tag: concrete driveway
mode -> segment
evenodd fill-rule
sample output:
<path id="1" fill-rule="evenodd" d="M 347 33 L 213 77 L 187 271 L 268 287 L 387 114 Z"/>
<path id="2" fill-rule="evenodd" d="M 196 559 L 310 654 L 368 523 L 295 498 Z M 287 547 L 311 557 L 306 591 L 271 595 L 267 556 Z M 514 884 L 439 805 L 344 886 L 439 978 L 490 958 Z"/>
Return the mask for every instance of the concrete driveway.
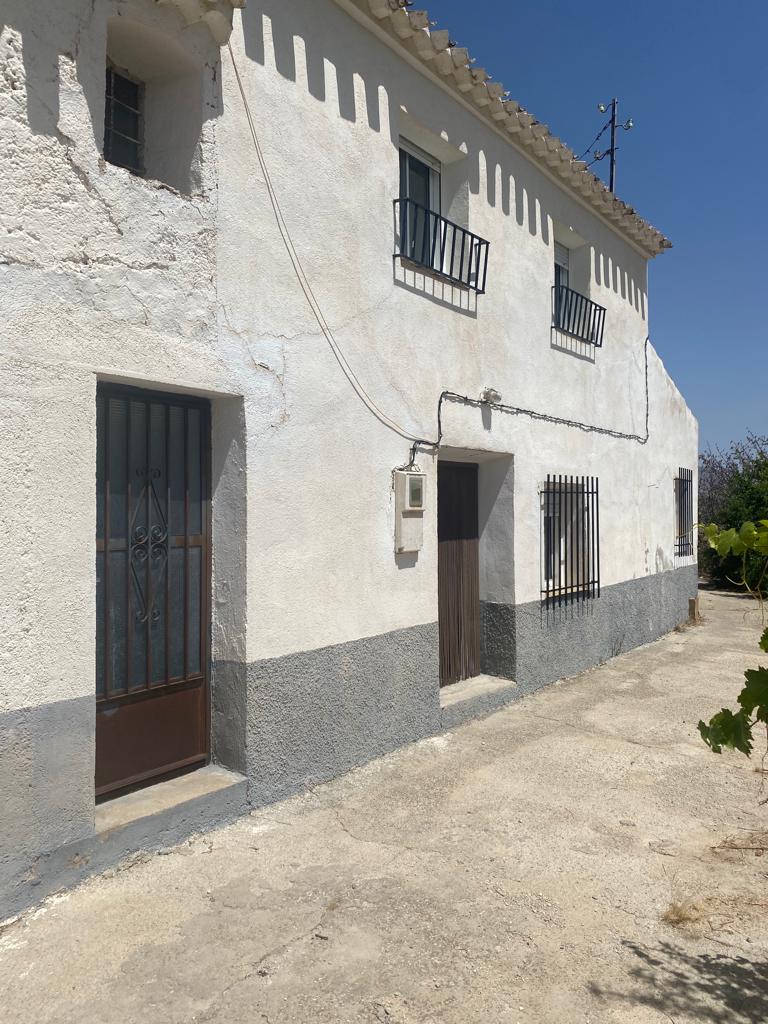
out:
<path id="1" fill-rule="evenodd" d="M 149 855 L 48 902 L 0 932 L 0 1017 L 14 1023 L 205 1022 L 461 1024 L 468 1022 L 721 1022 L 731 1024 L 768 1021 L 768 856 L 717 848 L 728 836 L 754 847 L 754 830 L 768 829 L 768 807 L 760 807 L 758 764 L 736 755 L 712 756 L 695 734 L 697 718 L 733 701 L 744 668 L 757 663 L 757 622 L 750 602 L 737 596 L 703 595 L 704 625 L 684 629 L 571 680 L 547 688 L 484 720 L 402 750 L 304 797 L 271 807 L 161 855 Z M 683 923 L 671 925 L 661 918 L 671 903 L 682 904 Z"/>

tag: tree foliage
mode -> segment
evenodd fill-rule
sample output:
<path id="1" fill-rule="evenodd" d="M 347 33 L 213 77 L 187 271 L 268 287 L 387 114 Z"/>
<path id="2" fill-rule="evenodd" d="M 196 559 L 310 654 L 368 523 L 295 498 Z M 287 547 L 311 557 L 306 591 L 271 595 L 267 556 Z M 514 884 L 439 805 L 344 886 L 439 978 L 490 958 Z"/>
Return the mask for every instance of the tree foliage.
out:
<path id="1" fill-rule="evenodd" d="M 700 456 L 699 479 L 699 521 L 703 523 L 717 523 L 725 530 L 739 530 L 744 522 L 758 522 L 768 509 L 768 436 L 748 435 L 746 440 L 732 443 L 726 451 L 711 448 Z M 733 586 L 742 577 L 752 586 L 756 584 L 761 568 L 760 556 L 750 550 L 744 560 L 741 553 L 735 553 L 724 547 L 722 553 L 703 536 L 699 554 L 699 562 L 703 573 L 709 576 L 721 587 Z"/>
<path id="2" fill-rule="evenodd" d="M 755 728 L 765 728 L 768 740 L 768 668 L 760 666 L 745 672 L 745 684 L 737 698 L 738 710 L 723 708 L 706 723 L 700 720 L 698 728 L 703 739 L 715 753 L 721 753 L 724 746 L 749 755 L 753 749 Z M 740 575 L 732 581 L 746 588 L 764 609 L 765 591 L 768 574 L 768 518 L 757 521 L 744 521 L 739 528 L 723 529 L 713 524 L 704 527 L 702 532 L 708 547 L 722 559 L 732 558 L 741 566 Z M 760 649 L 768 654 L 768 626 L 762 632 L 759 642 Z M 763 508 L 768 509 L 768 500 Z"/>

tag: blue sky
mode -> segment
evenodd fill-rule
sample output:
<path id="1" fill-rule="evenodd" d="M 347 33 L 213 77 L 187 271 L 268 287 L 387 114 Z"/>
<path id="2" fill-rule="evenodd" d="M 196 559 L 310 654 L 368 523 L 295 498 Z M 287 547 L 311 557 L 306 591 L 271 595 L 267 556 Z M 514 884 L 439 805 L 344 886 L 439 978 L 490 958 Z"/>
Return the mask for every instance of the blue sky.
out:
<path id="1" fill-rule="evenodd" d="M 497 79 L 503 82 L 511 95 L 580 154 L 592 140 L 605 118 L 597 112 L 597 103 L 618 96 L 620 118 L 631 115 L 636 127 L 629 133 L 620 132 L 616 192 L 672 240 L 674 248 L 650 263 L 649 306 L 651 339 L 700 422 L 700 446 L 725 445 L 751 431 L 768 435 L 768 4 L 763 0 L 678 0 L 576 4 L 553 0 L 424 0 L 431 18 Z M 607 160 L 594 166 L 607 182 Z"/>

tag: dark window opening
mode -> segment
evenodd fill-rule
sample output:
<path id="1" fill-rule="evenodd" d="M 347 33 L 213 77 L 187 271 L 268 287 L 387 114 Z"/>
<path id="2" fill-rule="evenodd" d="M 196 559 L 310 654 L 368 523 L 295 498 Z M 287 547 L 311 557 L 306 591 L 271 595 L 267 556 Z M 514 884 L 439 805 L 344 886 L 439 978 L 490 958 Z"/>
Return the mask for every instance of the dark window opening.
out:
<path id="1" fill-rule="evenodd" d="M 439 213 L 440 209 L 440 163 L 426 154 L 416 155 L 415 148 L 407 148 L 401 144 L 399 155 L 400 161 L 400 198 L 410 200 L 427 209 Z"/>
<path id="2" fill-rule="evenodd" d="M 581 601 L 600 596 L 598 478 L 580 476 L 548 475 L 542 494 L 542 582 L 541 595 L 546 607 L 552 607 L 570 601 Z"/>
<path id="3" fill-rule="evenodd" d="M 554 276 L 554 282 L 556 289 L 569 287 L 569 275 L 570 253 L 567 247 L 559 243 L 555 242 L 554 247 L 555 253 Z"/>
<path id="4" fill-rule="evenodd" d="M 693 555 L 694 551 L 693 538 L 693 471 L 689 469 L 679 468 L 678 476 L 675 480 L 676 533 L 675 554 L 679 557 L 687 557 Z"/>
<path id="5" fill-rule="evenodd" d="M 127 169 L 136 175 L 144 174 L 143 159 L 143 85 L 108 65 L 106 71 L 104 146 L 104 157 L 108 162 Z"/>

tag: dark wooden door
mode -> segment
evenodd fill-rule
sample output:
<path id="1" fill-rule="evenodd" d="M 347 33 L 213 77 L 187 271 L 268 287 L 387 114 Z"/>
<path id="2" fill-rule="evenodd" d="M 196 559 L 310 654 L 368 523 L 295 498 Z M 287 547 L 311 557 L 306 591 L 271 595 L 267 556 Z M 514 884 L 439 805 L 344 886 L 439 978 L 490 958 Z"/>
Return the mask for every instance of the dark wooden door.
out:
<path id="1" fill-rule="evenodd" d="M 177 395 L 103 386 L 97 391 L 97 477 L 96 796 L 206 761 L 208 754 L 209 527 L 209 403 Z"/>
<path id="2" fill-rule="evenodd" d="M 478 525 L 478 468 L 476 464 L 441 462 L 438 467 L 438 591 L 439 613 L 440 681 L 444 685 L 480 674 L 479 536 Z"/>

